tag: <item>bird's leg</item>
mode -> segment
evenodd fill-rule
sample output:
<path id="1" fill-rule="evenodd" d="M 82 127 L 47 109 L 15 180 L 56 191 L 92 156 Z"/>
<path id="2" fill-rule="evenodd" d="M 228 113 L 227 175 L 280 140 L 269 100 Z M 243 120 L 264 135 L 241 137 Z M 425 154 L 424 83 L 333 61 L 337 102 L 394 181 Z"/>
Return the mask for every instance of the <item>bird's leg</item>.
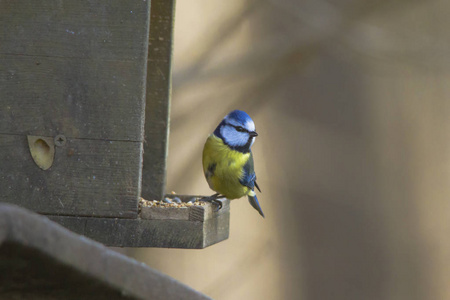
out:
<path id="1" fill-rule="evenodd" d="M 217 198 L 222 197 L 224 197 L 223 196 L 219 194 L 221 193 L 217 193 L 210 196 L 199 199 L 199 201 L 209 202 L 218 205 L 218 207 L 216 211 L 220 210 L 222 207 L 222 202 L 217 200 Z"/>
<path id="2" fill-rule="evenodd" d="M 210 202 L 212 202 L 217 199 L 220 195 L 219 193 L 216 193 L 210 196 L 207 196 L 199 199 L 199 201 Z"/>

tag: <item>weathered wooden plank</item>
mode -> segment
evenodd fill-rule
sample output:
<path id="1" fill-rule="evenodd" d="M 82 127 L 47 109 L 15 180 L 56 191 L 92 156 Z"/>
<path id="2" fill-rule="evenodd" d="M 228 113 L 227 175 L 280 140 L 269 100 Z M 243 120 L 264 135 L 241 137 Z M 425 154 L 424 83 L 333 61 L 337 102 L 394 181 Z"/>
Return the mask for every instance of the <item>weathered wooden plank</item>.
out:
<path id="1" fill-rule="evenodd" d="M 149 1 L 132 1 L 110 0 L 86 1 L 54 0 L 42 1 L 6 0 L 0 2 L 0 101 L 0 133 L 17 134 L 52 135 L 62 132 L 70 137 L 83 138 L 143 141 L 146 66 L 148 47 L 149 19 Z"/>
<path id="2" fill-rule="evenodd" d="M 210 211 L 212 214 L 206 214 L 207 219 L 199 220 L 165 219 L 125 219 L 103 218 L 76 217 L 58 216 L 49 216 L 50 219 L 57 222 L 75 232 L 86 236 L 109 246 L 128 247 L 154 247 L 198 249 L 206 247 L 227 239 L 229 235 L 229 229 L 230 213 L 229 200 L 222 200 L 223 206 L 217 213 L 213 204 L 207 204 L 205 211 Z"/>
<path id="3" fill-rule="evenodd" d="M 142 128 L 144 105 L 143 97 L 144 83 L 144 71 L 138 61 L 88 61 L 81 59 L 77 59 L 0 55 L 0 133 L 42 135 L 53 136 L 63 132 L 67 137 L 81 138 L 142 141 L 143 135 Z"/>
<path id="4" fill-rule="evenodd" d="M 84 216 L 125 217 L 136 218 L 140 192 L 147 56 L 150 13 L 150 1 L 99 0 L 93 1 L 48 0 L 44 1 L 5 0 L 0 2 L 0 116 L 0 157 L 2 161 L 0 189 L 0 201 L 16 203 L 41 213 Z M 68 141 L 65 145 L 57 148 L 52 166 L 46 171 L 39 169 L 31 158 L 26 140 L 29 135 L 53 138 L 62 133 Z"/>
<path id="5" fill-rule="evenodd" d="M 165 198 L 172 199 L 176 197 L 181 200 L 180 204 L 173 202 L 169 204 L 161 201 L 150 201 L 143 199 L 140 200 L 139 207 L 139 217 L 142 219 L 162 219 L 185 220 L 205 222 L 207 220 L 221 215 L 221 214 L 229 212 L 229 201 L 224 198 L 217 199 L 218 202 L 222 203 L 223 207 L 220 210 L 217 203 L 205 202 L 199 200 L 204 197 L 202 196 L 170 194 L 165 196 Z M 193 202 L 189 203 L 192 198 Z"/>
<path id="6" fill-rule="evenodd" d="M 170 220 L 168 219 L 177 220 L 190 220 L 190 214 L 191 208 L 187 207 L 178 207 L 180 208 L 172 207 L 140 207 L 140 216 L 142 219 L 165 220 Z"/>
<path id="7" fill-rule="evenodd" d="M 175 0 L 153 0 L 151 7 L 150 30 L 147 72 L 146 109 L 145 116 L 146 120 L 145 125 L 145 137 L 143 165 L 143 181 L 142 196 L 147 199 L 162 199 L 164 193 L 166 173 L 166 164 L 168 141 L 169 122 L 171 87 L 172 74 L 171 73 L 171 66 L 173 38 L 173 31 Z"/>
<path id="8" fill-rule="evenodd" d="M 16 206 L 0 204 L 0 299 L 94 299 L 98 300 L 109 299 L 163 299 L 172 300 L 179 299 L 194 300 L 211 299 L 166 275 L 148 267 L 141 263 L 111 250 L 93 241 L 72 233 L 44 217 L 38 215 Z"/>
<path id="9" fill-rule="evenodd" d="M 95 1 L 83 0 L 76 1 L 64 0 L 31 1 L 23 0 L 1 0 L 0 5 L 0 53 L 39 56 L 91 58 L 97 60 L 133 60 L 142 61 L 147 54 L 148 16 L 150 1 L 99 0 Z"/>
<path id="10" fill-rule="evenodd" d="M 55 154 L 52 166 L 45 171 L 38 167 L 33 160 L 30 153 L 26 136 L 0 134 L 0 160 L 2 166 L 0 170 L 0 202 L 7 202 L 16 204 L 40 213 L 50 214 L 86 216 L 99 216 L 129 218 L 137 218 L 137 205 L 140 194 L 140 169 L 142 150 L 142 143 L 138 142 L 76 139 L 68 138 L 63 146 L 55 148 Z"/>
<path id="11" fill-rule="evenodd" d="M 221 209 L 217 211 L 216 205 L 209 205 L 199 206 L 195 205 L 190 207 L 163 207 L 159 206 L 155 207 L 141 207 L 139 215 L 141 219 L 154 220 L 180 220 L 199 221 L 204 222 L 207 220 L 220 215 L 227 212 L 227 209 Z"/>

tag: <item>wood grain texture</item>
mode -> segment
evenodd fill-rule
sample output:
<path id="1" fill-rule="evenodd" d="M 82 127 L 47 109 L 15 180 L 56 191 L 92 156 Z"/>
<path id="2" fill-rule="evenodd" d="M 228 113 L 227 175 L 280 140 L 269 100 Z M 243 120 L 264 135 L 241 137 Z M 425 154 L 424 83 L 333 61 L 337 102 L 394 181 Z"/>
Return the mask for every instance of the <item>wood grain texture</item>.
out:
<path id="1" fill-rule="evenodd" d="M 144 116 L 142 65 L 136 61 L 115 61 L 105 62 L 95 60 L 91 61 L 75 58 L 36 57 L 9 55 L 0 55 L 0 64 L 3 70 L 0 71 L 0 103 L 2 107 L 0 111 L 0 133 L 54 136 L 60 133 L 72 138 L 81 138 L 142 141 L 142 123 Z"/>
<path id="2" fill-rule="evenodd" d="M 167 152 L 168 142 L 171 87 L 172 74 L 171 73 L 171 67 L 175 0 L 153 0 L 151 8 L 150 29 L 147 74 L 145 138 L 143 165 L 143 177 L 142 196 L 147 199 L 155 199 L 159 200 L 163 198 L 165 186 Z"/>
<path id="3" fill-rule="evenodd" d="M 222 204 L 222 208 L 219 210 L 216 203 L 203 202 L 203 205 L 193 205 L 188 207 L 182 206 L 163 206 L 159 205 L 145 206 L 140 205 L 139 218 L 144 219 L 187 220 L 204 222 L 209 219 L 214 218 L 221 215 L 221 214 L 229 212 L 229 200 L 224 199 L 216 199 Z M 166 195 L 166 197 L 172 198 L 176 196 L 182 200 L 182 202 L 187 202 L 186 200 L 193 196 L 183 195 Z"/>
<path id="4" fill-rule="evenodd" d="M 73 233 L 52 222 L 47 218 L 15 206 L 0 203 L 0 299 L 87 299 L 91 300 L 124 299 L 206 300 L 211 299 L 174 279 L 137 261 L 111 250 L 96 242 Z"/>
<path id="5" fill-rule="evenodd" d="M 0 189 L 0 201 L 18 204 L 41 213 L 84 216 L 125 217 L 136 218 L 141 180 L 146 77 L 150 12 L 150 1 L 99 0 L 95 1 L 46 0 L 41 1 L 6 0 L 0 2 L 0 116 L 0 157 L 2 161 Z M 31 159 L 26 139 L 30 135 L 53 138 L 61 133 L 68 139 L 65 146 L 56 148 L 55 158 L 50 170 L 39 170 Z"/>
<path id="6" fill-rule="evenodd" d="M 51 168 L 45 171 L 39 168 L 34 162 L 29 151 L 28 144 L 26 136 L 0 134 L 0 159 L 2 167 L 0 171 L 0 202 L 6 202 L 13 203 L 43 214 L 120 217 L 136 218 L 138 198 L 140 193 L 140 169 L 142 144 L 138 142 L 68 139 L 63 147 L 56 147 L 54 160 Z"/>
<path id="7" fill-rule="evenodd" d="M 158 207 L 152 206 L 154 207 L 141 207 L 140 210 L 140 214 L 139 214 L 142 219 L 165 220 L 171 219 L 174 220 L 189 220 L 191 207 Z"/>
<path id="8" fill-rule="evenodd" d="M 62 0 L 28 1 L 24 0 L 1 0 L 0 5 L 0 25 L 2 29 L 0 33 L 0 53 L 33 56 L 80 58 L 99 60 L 129 60 L 142 61 L 147 54 L 148 21 L 150 1 L 99 0 L 95 1 L 83 0 L 78 1 Z"/>
<path id="9" fill-rule="evenodd" d="M 0 133 L 15 134 L 29 134 L 53 136 L 61 132 L 70 137 L 79 138 L 142 141 L 145 99 L 145 79 L 148 45 L 149 1 L 82 1 L 54 0 L 38 1 L 6 0 L 0 2 L 0 93 Z"/>
<path id="10" fill-rule="evenodd" d="M 175 248 L 198 249 L 204 248 L 229 238 L 230 207 L 229 200 L 222 200 L 223 206 L 221 210 L 216 211 L 214 205 L 210 204 L 200 210 L 205 213 L 202 220 L 170 219 L 170 216 L 166 219 L 125 219 L 103 218 L 76 217 L 62 216 L 49 216 L 50 219 L 79 234 L 81 234 L 100 242 L 108 246 L 125 247 L 152 247 Z M 173 215 L 178 215 L 175 211 Z"/>

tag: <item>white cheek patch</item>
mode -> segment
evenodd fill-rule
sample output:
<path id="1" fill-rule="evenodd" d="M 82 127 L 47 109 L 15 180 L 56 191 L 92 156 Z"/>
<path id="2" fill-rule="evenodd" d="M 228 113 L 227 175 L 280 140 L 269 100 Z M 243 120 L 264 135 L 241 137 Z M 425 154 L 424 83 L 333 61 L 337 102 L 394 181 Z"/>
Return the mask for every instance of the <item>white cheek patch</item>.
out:
<path id="1" fill-rule="evenodd" d="M 233 127 L 229 126 L 223 126 L 220 130 L 221 135 L 223 136 L 224 140 L 225 143 L 231 146 L 243 146 L 247 143 L 249 136 L 249 134 L 245 132 L 240 132 L 236 131 Z"/>
<path id="2" fill-rule="evenodd" d="M 250 148 L 252 146 L 255 140 L 255 137 L 252 137 L 251 139 Z"/>
<path id="3" fill-rule="evenodd" d="M 235 120 L 228 117 L 225 118 L 226 123 L 237 127 L 237 126 L 241 126 L 241 124 Z"/>
<path id="4" fill-rule="evenodd" d="M 255 131 L 255 125 L 253 121 L 251 119 L 246 121 L 245 124 L 243 124 L 235 120 L 228 117 L 225 118 L 226 123 L 233 126 L 238 127 L 243 125 L 244 128 L 249 131 Z"/>
<path id="5" fill-rule="evenodd" d="M 245 124 L 245 128 L 249 131 L 255 131 L 255 125 L 253 121 L 252 120 L 248 120 Z"/>

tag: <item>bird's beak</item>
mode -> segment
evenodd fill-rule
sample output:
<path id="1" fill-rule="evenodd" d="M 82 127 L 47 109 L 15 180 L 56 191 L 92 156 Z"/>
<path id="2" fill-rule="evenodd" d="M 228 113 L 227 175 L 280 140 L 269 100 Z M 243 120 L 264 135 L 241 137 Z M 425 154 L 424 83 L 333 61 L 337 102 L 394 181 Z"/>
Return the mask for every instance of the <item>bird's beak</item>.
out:
<path id="1" fill-rule="evenodd" d="M 258 136 L 258 133 L 254 131 L 253 131 L 249 132 L 249 133 L 251 137 L 255 137 Z"/>

